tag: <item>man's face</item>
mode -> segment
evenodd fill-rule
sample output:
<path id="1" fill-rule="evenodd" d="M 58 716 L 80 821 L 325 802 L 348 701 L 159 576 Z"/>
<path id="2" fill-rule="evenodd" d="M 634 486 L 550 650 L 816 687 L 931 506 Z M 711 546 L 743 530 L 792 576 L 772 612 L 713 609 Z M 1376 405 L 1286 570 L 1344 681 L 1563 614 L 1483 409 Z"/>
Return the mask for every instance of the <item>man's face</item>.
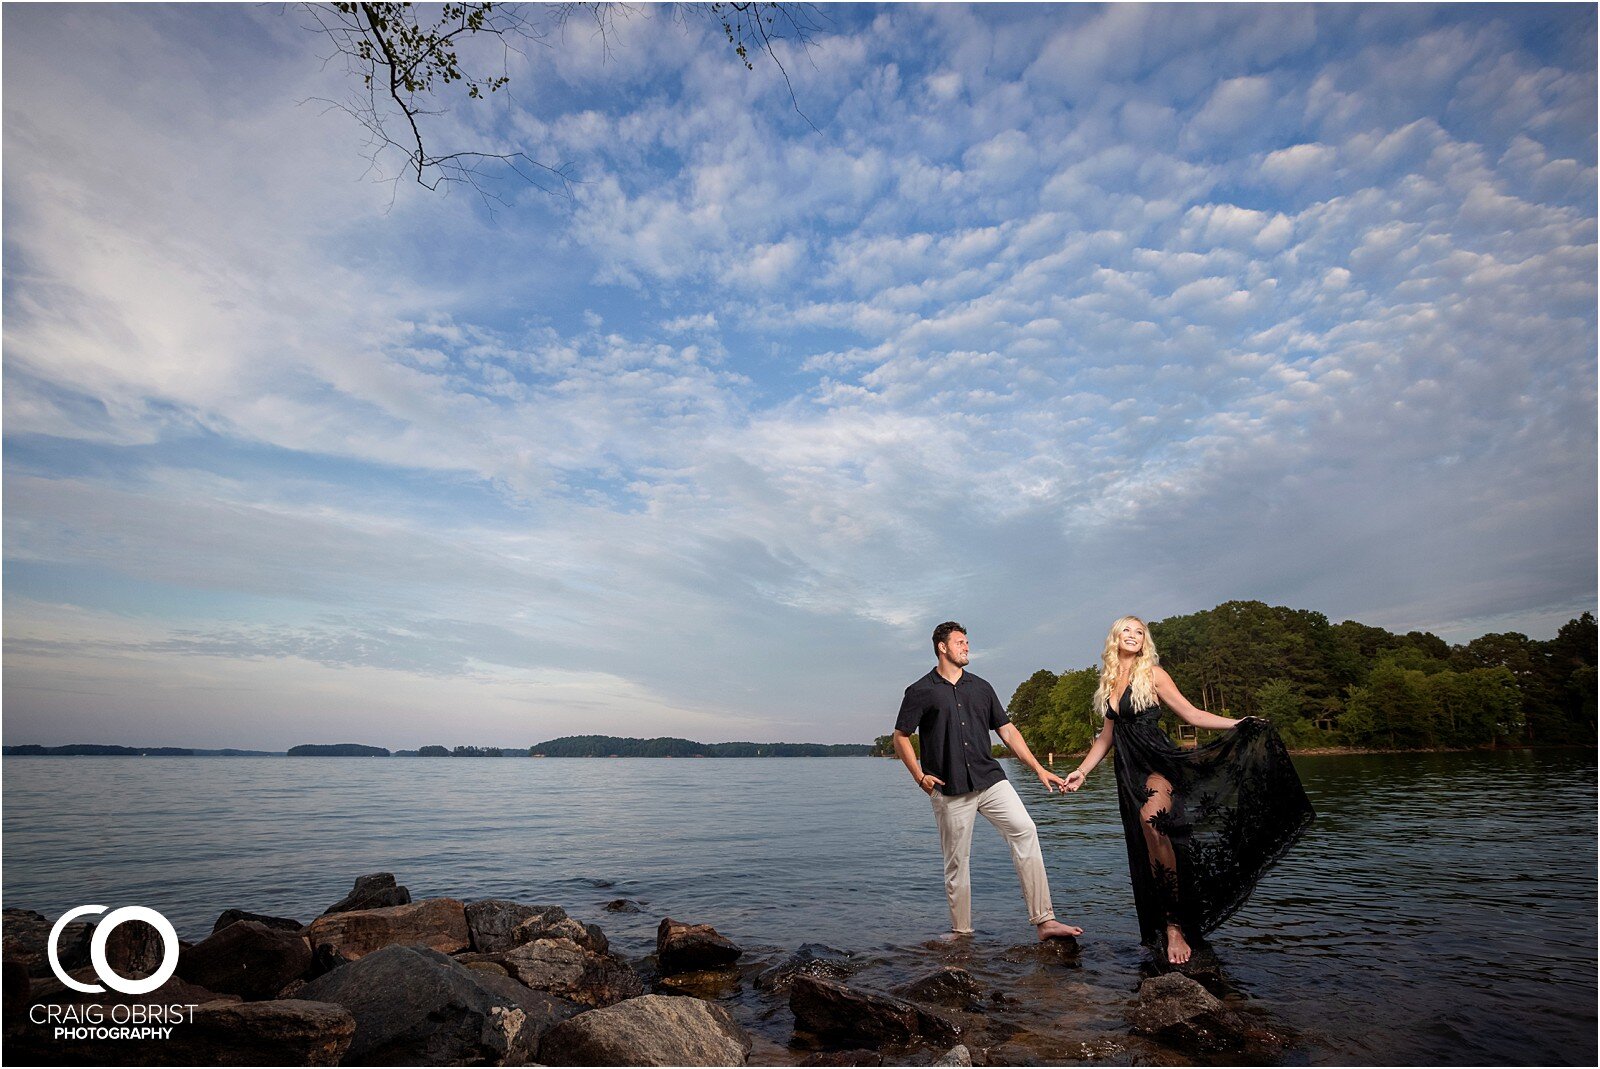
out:
<path id="1" fill-rule="evenodd" d="M 951 633 L 943 644 L 946 657 L 950 662 L 959 667 L 965 667 L 970 661 L 968 637 L 964 633 L 957 631 Z"/>

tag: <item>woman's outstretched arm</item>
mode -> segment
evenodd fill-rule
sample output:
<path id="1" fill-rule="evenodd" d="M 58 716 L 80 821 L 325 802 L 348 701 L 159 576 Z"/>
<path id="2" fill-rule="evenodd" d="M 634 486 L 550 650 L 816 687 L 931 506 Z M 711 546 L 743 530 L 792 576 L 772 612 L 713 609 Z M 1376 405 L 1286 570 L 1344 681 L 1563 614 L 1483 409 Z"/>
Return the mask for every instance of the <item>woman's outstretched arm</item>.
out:
<path id="1" fill-rule="evenodd" d="M 1066 790 L 1076 791 L 1084 782 L 1088 773 L 1094 769 L 1110 749 L 1113 741 L 1114 726 L 1108 718 L 1103 720 L 1102 726 L 1080 765 L 1066 777 Z"/>
<path id="2" fill-rule="evenodd" d="M 1234 727 L 1237 721 L 1213 714 L 1195 707 L 1184 697 L 1168 673 L 1159 666 L 1151 670 L 1157 694 L 1161 701 L 1185 722 L 1198 728 L 1225 730 Z"/>

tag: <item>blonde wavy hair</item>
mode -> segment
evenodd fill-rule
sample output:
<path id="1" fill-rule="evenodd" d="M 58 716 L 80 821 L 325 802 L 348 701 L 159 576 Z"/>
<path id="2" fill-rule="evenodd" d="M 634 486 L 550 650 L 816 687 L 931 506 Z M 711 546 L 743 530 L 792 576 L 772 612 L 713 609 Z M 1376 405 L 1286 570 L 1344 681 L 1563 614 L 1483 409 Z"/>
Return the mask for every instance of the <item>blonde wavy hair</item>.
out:
<path id="1" fill-rule="evenodd" d="M 1119 673 L 1119 640 L 1121 628 L 1130 623 L 1136 624 L 1145 631 L 1143 649 L 1135 661 L 1130 686 L 1135 711 L 1141 711 L 1157 704 L 1153 670 L 1159 663 L 1159 657 L 1148 627 L 1142 619 L 1131 615 L 1118 618 L 1111 626 L 1103 649 L 1100 682 L 1094 697 L 1094 710 L 1103 714 L 1108 708 Z"/>

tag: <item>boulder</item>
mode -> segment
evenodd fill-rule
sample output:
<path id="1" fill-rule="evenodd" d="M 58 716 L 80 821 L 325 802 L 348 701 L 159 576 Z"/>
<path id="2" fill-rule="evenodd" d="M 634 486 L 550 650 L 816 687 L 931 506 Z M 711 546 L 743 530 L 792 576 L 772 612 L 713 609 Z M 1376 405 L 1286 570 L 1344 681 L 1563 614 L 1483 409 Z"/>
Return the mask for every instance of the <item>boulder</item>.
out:
<path id="1" fill-rule="evenodd" d="M 547 1064 L 581 1066 L 743 1066 L 753 1041 L 724 1008 L 695 998 L 650 994 L 632 998 L 611 1006 L 585 1012 L 552 1028 L 541 1040 L 540 1057 Z"/>
<path id="2" fill-rule="evenodd" d="M 1142 981 L 1136 998 L 1127 1010 L 1127 1018 L 1133 1032 L 1149 1036 L 1190 1051 L 1211 1052 L 1237 1049 L 1245 1040 L 1246 1026 L 1200 983 L 1176 971 Z"/>
<path id="3" fill-rule="evenodd" d="M 554 912 L 528 918 L 517 925 L 512 934 L 513 945 L 520 945 L 543 939 L 566 939 L 595 952 L 603 954 L 609 950 L 608 940 L 597 926 L 584 924 L 568 916 L 558 907 L 553 907 Z"/>
<path id="4" fill-rule="evenodd" d="M 982 987 L 966 970 L 947 966 L 894 988 L 892 993 L 915 1002 L 932 1003 L 975 1012 L 981 1012 Z"/>
<path id="5" fill-rule="evenodd" d="M 55 922 L 35 911 L 7 906 L 0 917 L 0 954 L 5 960 L 21 962 L 31 976 L 42 977 L 52 976 L 47 950 L 50 932 Z M 89 965 L 89 946 L 93 930 L 92 923 L 79 921 L 65 926 L 58 942 L 58 953 L 62 968 L 69 971 Z"/>
<path id="6" fill-rule="evenodd" d="M 278 930 L 299 933 L 306 927 L 297 920 L 254 913 L 236 909 L 229 909 L 220 914 L 213 928 L 213 934 L 238 921 L 253 921 Z"/>
<path id="7" fill-rule="evenodd" d="M 525 1027 L 535 1041 L 553 1026 L 585 1011 L 588 1007 L 530 988 L 502 972 L 490 972 L 475 968 L 474 979 L 481 987 L 516 1004 L 526 1015 Z"/>
<path id="8" fill-rule="evenodd" d="M 128 979 L 142 979 L 153 975 L 161 966 L 165 951 L 165 943 L 155 927 L 143 921 L 134 920 L 122 923 L 110 931 L 105 947 L 107 963 L 118 975 Z"/>
<path id="9" fill-rule="evenodd" d="M 343 1064 L 405 1065 L 522 1064 L 533 1059 L 537 1037 L 520 1005 L 490 989 L 476 972 L 429 948 L 416 946 L 383 947 L 308 983 L 301 991 L 302 998 L 344 1006 L 355 1019 L 355 1032 Z"/>
<path id="10" fill-rule="evenodd" d="M 689 925 L 665 917 L 658 927 L 657 946 L 657 958 L 660 971 L 664 975 L 681 972 L 723 968 L 733 965 L 743 953 L 741 948 L 715 931 L 710 925 Z"/>
<path id="11" fill-rule="evenodd" d="M 291 981 L 306 975 L 311 965 L 311 952 L 303 937 L 250 921 L 240 921 L 226 927 L 199 943 L 182 951 L 179 956 L 177 974 L 182 979 L 217 992 L 236 994 L 249 1001 L 271 999 Z"/>
<path id="12" fill-rule="evenodd" d="M 383 947 L 394 945 L 424 946 L 446 954 L 467 950 L 470 940 L 463 904 L 457 899 L 438 898 L 400 905 L 372 909 L 325 914 L 307 926 L 306 934 L 312 946 L 330 945 L 347 960 L 354 960 Z"/>
<path id="13" fill-rule="evenodd" d="M 801 974 L 793 977 L 790 988 L 790 1006 L 795 1016 L 796 1028 L 831 1042 L 870 1047 L 918 1041 L 953 1042 L 961 1036 L 961 1026 L 947 1017 L 895 996 L 860 990 L 835 981 Z"/>
<path id="14" fill-rule="evenodd" d="M 505 899 L 482 899 L 467 903 L 464 909 L 472 951 L 488 953 L 504 951 L 538 936 L 532 935 L 519 940 L 513 937 L 517 927 L 524 922 L 535 918 L 548 917 L 551 923 L 567 917 L 565 912 L 560 906 L 532 906 Z"/>
<path id="15" fill-rule="evenodd" d="M 958 1044 L 952 1048 L 939 1059 L 932 1063 L 935 1066 L 948 1066 L 971 1067 L 973 1063 L 970 1050 L 964 1045 Z"/>
<path id="16" fill-rule="evenodd" d="M 398 886 L 392 873 L 376 873 L 358 877 L 351 893 L 325 910 L 323 916 L 343 912 L 381 908 L 411 903 L 410 894 L 404 886 Z"/>
<path id="17" fill-rule="evenodd" d="M 645 994 L 642 982 L 624 960 L 612 954 L 598 954 L 567 939 L 542 939 L 513 949 L 498 956 L 498 960 L 516 980 L 531 988 L 591 1007 L 602 1007 Z"/>
<path id="18" fill-rule="evenodd" d="M 782 962 L 761 972 L 754 981 L 756 989 L 783 992 L 787 991 L 794 976 L 806 975 L 841 981 L 848 977 L 855 967 L 848 953 L 820 944 L 806 943 Z"/>
<path id="19" fill-rule="evenodd" d="M 718 970 L 702 970 L 657 977 L 654 983 L 655 990 L 662 994 L 687 995 L 715 1002 L 728 1000 L 736 996 L 742 986 L 742 977 L 737 969 L 722 969 Z"/>

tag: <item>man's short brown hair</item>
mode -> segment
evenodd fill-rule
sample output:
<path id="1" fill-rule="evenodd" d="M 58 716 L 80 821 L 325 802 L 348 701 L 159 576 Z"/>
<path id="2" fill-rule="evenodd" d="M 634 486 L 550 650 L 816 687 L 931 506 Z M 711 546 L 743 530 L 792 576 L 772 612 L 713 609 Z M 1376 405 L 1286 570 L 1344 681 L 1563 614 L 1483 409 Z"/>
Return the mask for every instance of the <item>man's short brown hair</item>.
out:
<path id="1" fill-rule="evenodd" d="M 940 644 L 946 642 L 951 634 L 957 632 L 967 635 L 967 631 L 962 625 L 953 621 L 947 621 L 937 626 L 933 633 L 932 640 L 936 652 Z"/>

